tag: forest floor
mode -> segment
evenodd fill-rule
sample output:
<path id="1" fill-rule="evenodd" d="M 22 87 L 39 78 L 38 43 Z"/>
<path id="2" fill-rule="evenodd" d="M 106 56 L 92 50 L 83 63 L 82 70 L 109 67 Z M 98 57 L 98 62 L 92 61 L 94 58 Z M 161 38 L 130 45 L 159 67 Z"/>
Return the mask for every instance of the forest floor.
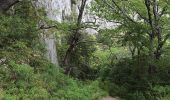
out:
<path id="1" fill-rule="evenodd" d="M 119 100 L 121 99 L 111 97 L 109 96 L 105 97 L 104 97 L 100 100 Z"/>

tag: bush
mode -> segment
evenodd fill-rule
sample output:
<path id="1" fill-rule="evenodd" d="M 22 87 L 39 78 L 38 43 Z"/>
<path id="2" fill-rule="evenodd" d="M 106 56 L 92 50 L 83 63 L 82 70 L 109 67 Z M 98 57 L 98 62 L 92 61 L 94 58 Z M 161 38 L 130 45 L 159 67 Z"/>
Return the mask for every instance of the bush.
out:
<path id="1" fill-rule="evenodd" d="M 11 61 L 7 64 L 1 65 L 0 68 L 0 78 L 1 76 L 0 86 L 2 90 L 0 92 L 0 97 L 4 100 L 19 100 L 17 99 L 31 100 L 35 99 L 36 100 L 43 100 L 41 99 L 49 100 L 47 99 L 54 100 L 97 100 L 102 96 L 106 94 L 105 92 L 104 92 L 99 88 L 98 81 L 92 82 L 82 82 L 78 80 L 75 80 L 66 76 L 60 72 L 58 68 L 49 63 L 44 61 L 44 62 L 46 66 L 42 67 L 43 68 L 38 70 L 40 71 L 34 71 L 33 67 L 29 65 L 25 64 L 18 64 L 14 61 Z"/>
<path id="2" fill-rule="evenodd" d="M 169 82 L 168 78 L 170 74 L 169 73 L 169 63 L 164 63 L 167 61 L 166 60 L 162 58 L 159 62 L 157 61 L 154 63 L 153 63 L 155 67 L 155 71 L 154 73 L 150 73 L 149 68 L 151 62 L 147 59 L 148 58 L 144 56 L 139 59 L 137 58 L 131 59 L 127 58 L 125 59 L 121 59 L 118 63 L 114 64 L 107 74 L 107 76 L 104 74 L 103 80 L 105 84 L 101 84 L 101 85 L 104 89 L 108 90 L 111 95 L 114 96 L 118 96 L 127 100 L 160 100 L 163 98 L 168 98 L 170 92 L 169 89 Z M 109 65 L 108 70 L 110 67 Z M 106 87 L 104 86 L 109 85 Z"/>

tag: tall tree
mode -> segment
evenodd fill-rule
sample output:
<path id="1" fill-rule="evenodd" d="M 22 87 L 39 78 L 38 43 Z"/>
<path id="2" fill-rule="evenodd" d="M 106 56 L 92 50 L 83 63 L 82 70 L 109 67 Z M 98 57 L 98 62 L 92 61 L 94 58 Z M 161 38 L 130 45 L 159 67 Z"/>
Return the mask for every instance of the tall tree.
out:
<path id="1" fill-rule="evenodd" d="M 82 21 L 83 15 L 87 0 L 82 0 L 81 3 L 81 5 L 79 9 L 79 12 L 76 24 L 76 29 L 73 31 L 74 33 L 71 37 L 70 41 L 71 40 L 69 43 L 69 46 L 66 52 L 63 63 L 64 63 L 64 65 L 68 66 L 69 64 L 70 55 L 73 51 L 73 50 L 76 46 L 79 40 L 81 34 L 80 33 Z"/>
<path id="2" fill-rule="evenodd" d="M 141 51 L 144 47 L 148 49 L 148 54 L 151 58 L 155 59 L 159 59 L 162 53 L 162 49 L 165 43 L 168 39 L 170 37 L 169 26 L 169 22 L 170 16 L 169 18 L 170 12 L 170 6 L 168 0 L 96 0 L 97 6 L 96 4 L 95 9 L 99 16 L 113 22 L 119 23 L 119 24 L 118 28 L 121 30 L 120 33 L 123 33 L 125 38 L 127 38 L 125 40 L 131 41 L 135 47 L 136 46 L 138 49 L 138 51 Z"/>

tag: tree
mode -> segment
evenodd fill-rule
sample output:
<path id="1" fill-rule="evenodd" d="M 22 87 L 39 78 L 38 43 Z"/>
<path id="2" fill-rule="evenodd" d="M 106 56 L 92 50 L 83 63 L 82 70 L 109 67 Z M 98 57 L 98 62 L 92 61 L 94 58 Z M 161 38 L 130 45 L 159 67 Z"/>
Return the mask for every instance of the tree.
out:
<path id="1" fill-rule="evenodd" d="M 81 34 L 80 33 L 81 28 L 82 20 L 83 15 L 87 0 L 82 0 L 81 3 L 81 5 L 79 9 L 79 13 L 76 25 L 76 29 L 72 32 L 74 32 L 73 37 L 72 35 L 70 40 L 71 40 L 69 43 L 69 47 L 66 52 L 63 63 L 64 63 L 64 65 L 68 66 L 69 64 L 70 55 L 73 50 L 76 46 L 79 40 Z"/>
<path id="2" fill-rule="evenodd" d="M 118 29 L 119 27 L 120 33 L 123 33 L 125 40 L 130 41 L 132 42 L 133 46 L 137 47 L 139 52 L 140 51 L 145 49 L 142 48 L 147 48 L 148 50 L 147 52 L 149 56 L 153 59 L 159 59 L 161 56 L 163 47 L 166 42 L 170 36 L 169 27 L 168 23 L 169 23 L 170 16 L 169 18 L 170 13 L 169 10 L 170 10 L 170 6 L 168 0 L 96 0 L 97 5 L 95 6 L 96 12 L 99 11 L 98 15 L 110 21 L 114 22 L 119 23 L 119 26 L 115 29 Z M 135 41 L 132 40 L 135 39 Z"/>

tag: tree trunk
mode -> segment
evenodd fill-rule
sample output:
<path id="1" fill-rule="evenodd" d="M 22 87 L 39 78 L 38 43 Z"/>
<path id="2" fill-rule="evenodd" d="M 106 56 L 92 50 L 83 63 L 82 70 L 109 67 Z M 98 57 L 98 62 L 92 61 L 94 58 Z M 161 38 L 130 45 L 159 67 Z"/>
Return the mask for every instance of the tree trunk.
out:
<path id="1" fill-rule="evenodd" d="M 71 42 L 69 43 L 69 47 L 66 52 L 63 63 L 66 67 L 67 66 L 69 65 L 70 55 L 75 47 L 76 47 L 78 40 L 79 42 L 80 32 L 82 19 L 85 7 L 86 3 L 87 0 L 82 0 L 81 5 L 79 9 L 79 13 L 77 21 L 77 27 L 75 31 L 74 32 L 73 36 L 71 38 Z"/>

